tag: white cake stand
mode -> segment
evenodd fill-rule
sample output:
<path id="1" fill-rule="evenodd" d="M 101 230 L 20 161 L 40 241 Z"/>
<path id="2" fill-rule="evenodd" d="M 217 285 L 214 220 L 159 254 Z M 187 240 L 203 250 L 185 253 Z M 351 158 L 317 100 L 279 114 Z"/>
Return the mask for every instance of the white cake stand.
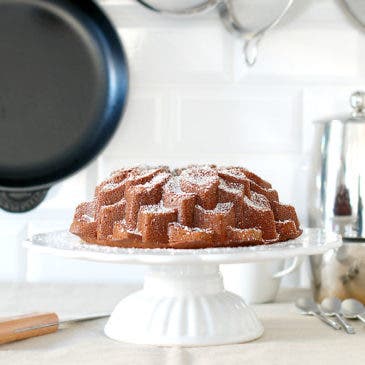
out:
<path id="1" fill-rule="evenodd" d="M 213 345 L 245 342 L 253 340 L 261 336 L 264 329 L 253 310 L 238 296 L 225 290 L 218 264 L 244 263 L 323 253 L 341 245 L 341 239 L 337 235 L 319 230 L 306 230 L 300 238 L 286 242 L 272 245 L 235 248 L 222 248 L 181 250 L 167 249 L 124 249 L 85 244 L 80 242 L 79 238 L 65 231 L 35 235 L 24 243 L 26 247 L 37 251 L 75 259 L 127 264 L 140 264 L 149 265 L 144 281 L 143 289 L 128 296 L 116 306 L 105 328 L 105 334 L 115 340 L 132 343 L 156 345 L 175 345 L 190 346 Z"/>

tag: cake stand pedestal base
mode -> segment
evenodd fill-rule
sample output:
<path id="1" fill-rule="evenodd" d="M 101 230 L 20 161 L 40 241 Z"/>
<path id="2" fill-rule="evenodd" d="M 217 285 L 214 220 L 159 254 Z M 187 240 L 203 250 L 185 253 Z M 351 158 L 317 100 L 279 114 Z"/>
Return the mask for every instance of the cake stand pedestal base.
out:
<path id="1" fill-rule="evenodd" d="M 257 262 L 324 253 L 341 245 L 341 236 L 318 229 L 305 229 L 302 235 L 297 239 L 270 245 L 262 245 L 242 247 L 219 247 L 203 249 L 146 249 L 109 247 L 82 243 L 79 238 L 67 231 L 52 232 L 35 235 L 24 243 L 24 247 L 41 252 L 69 258 L 111 263 L 148 265 L 149 269 L 146 274 L 143 289 L 122 300 L 114 310 L 105 328 L 106 335 L 115 340 L 132 343 L 167 346 L 194 346 L 215 345 L 246 342 L 260 337 L 263 332 L 263 327 L 253 310 L 245 304 L 242 298 L 224 289 L 222 277 L 219 271 L 219 264 L 227 264 Z"/>
<path id="2" fill-rule="evenodd" d="M 116 340 L 130 343 L 169 346 L 177 345 L 184 346 L 194 346 L 215 345 L 246 342 L 260 337 L 263 333 L 263 327 L 253 310 L 245 304 L 242 298 L 224 289 L 222 277 L 217 264 L 196 264 L 151 265 L 146 273 L 143 289 L 130 295 L 121 301 L 114 310 L 105 328 L 105 334 L 109 337 Z"/>

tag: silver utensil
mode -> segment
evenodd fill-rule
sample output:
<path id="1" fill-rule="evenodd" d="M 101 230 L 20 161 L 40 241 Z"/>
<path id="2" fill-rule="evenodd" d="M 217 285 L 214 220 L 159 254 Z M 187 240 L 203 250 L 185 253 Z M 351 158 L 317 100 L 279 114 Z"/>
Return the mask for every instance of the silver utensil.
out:
<path id="1" fill-rule="evenodd" d="M 154 4 L 154 1 L 148 0 L 135 0 L 140 4 L 146 8 L 155 12 L 162 14 L 184 16 L 192 16 L 210 11 L 216 8 L 225 27 L 229 32 L 239 37 L 244 41 L 243 52 L 247 66 L 253 66 L 257 60 L 258 52 L 258 47 L 264 35 L 278 24 L 286 14 L 295 0 L 287 0 L 285 1 L 279 14 L 274 17 L 269 23 L 256 29 L 250 29 L 239 21 L 236 14 L 237 10 L 234 5 L 235 0 L 202 0 L 195 5 L 191 6 L 183 7 L 180 6 L 164 7 Z"/>
<path id="2" fill-rule="evenodd" d="M 321 311 L 318 306 L 314 301 L 313 299 L 309 298 L 299 298 L 295 303 L 296 307 L 301 310 L 303 314 L 310 315 L 312 315 L 319 319 L 326 324 L 333 328 L 337 330 L 341 329 L 341 326 L 335 321 L 326 317 Z"/>
<path id="3" fill-rule="evenodd" d="M 203 0 L 197 4 L 192 6 L 182 7 L 161 7 L 148 0 L 135 0 L 140 4 L 146 8 L 155 12 L 163 14 L 174 15 L 183 15 L 187 16 L 200 14 L 204 12 L 207 12 L 211 10 L 216 7 L 220 0 Z"/>
<path id="4" fill-rule="evenodd" d="M 363 1 L 359 0 L 342 0 L 342 7 L 346 10 L 348 14 L 352 16 L 354 19 L 360 26 L 365 27 L 365 5 Z"/>
<path id="5" fill-rule="evenodd" d="M 321 308 L 324 313 L 328 316 L 332 316 L 336 317 L 336 318 L 345 331 L 349 334 L 355 334 L 355 330 L 354 329 L 345 319 L 341 311 L 341 302 L 338 298 L 334 297 L 330 297 L 332 298 L 325 298 L 321 303 Z"/>
<path id="6" fill-rule="evenodd" d="M 243 52 L 245 59 L 246 66 L 253 66 L 256 62 L 258 54 L 258 47 L 264 35 L 278 24 L 286 14 L 295 0 L 288 0 L 280 13 L 266 25 L 259 29 L 249 29 L 239 21 L 236 15 L 236 11 L 233 4 L 234 0 L 223 0 L 218 5 L 218 10 L 222 21 L 227 30 L 231 33 L 243 39 L 244 41 Z"/>
<path id="7" fill-rule="evenodd" d="M 342 312 L 345 317 L 345 318 L 354 319 L 359 319 L 363 322 L 365 323 L 365 307 L 360 301 L 350 298 L 352 299 L 347 299 L 342 302 L 341 307 Z"/>

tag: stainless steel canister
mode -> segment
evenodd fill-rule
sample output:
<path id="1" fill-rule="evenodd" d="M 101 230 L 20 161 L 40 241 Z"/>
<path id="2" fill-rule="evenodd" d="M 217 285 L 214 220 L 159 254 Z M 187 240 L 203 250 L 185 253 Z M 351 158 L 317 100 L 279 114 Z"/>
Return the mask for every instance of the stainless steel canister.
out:
<path id="1" fill-rule="evenodd" d="M 363 201 L 363 195 L 365 191 L 365 92 L 357 91 L 351 95 L 350 102 L 353 109 L 352 115 L 347 119 L 341 120 L 337 119 L 315 123 L 315 134 L 309 188 L 308 210 L 309 214 L 309 227 L 323 227 L 341 234 L 344 242 L 342 247 L 324 254 L 311 257 L 312 281 L 313 292 L 316 299 L 320 300 L 327 296 L 337 296 L 341 298 L 354 297 L 365 302 L 365 221 Z"/>

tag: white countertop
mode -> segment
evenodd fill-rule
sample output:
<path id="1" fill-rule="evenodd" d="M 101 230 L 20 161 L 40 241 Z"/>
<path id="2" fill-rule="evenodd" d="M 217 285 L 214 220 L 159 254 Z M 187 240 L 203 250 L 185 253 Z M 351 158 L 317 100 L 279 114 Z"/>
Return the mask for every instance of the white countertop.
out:
<path id="1" fill-rule="evenodd" d="M 307 294 L 304 290 L 281 291 L 278 301 L 273 304 L 258 305 L 254 307 L 265 328 L 265 333 L 260 339 L 250 343 L 220 346 L 191 348 L 139 346 L 116 342 L 104 336 L 103 329 L 106 319 L 72 325 L 53 334 L 0 346 L 0 364 L 32 365 L 85 364 L 122 365 L 155 364 L 220 364 L 287 364 L 306 365 L 330 363 L 333 365 L 346 363 L 351 360 L 351 364 L 365 364 L 365 326 L 358 322 L 353 323 L 357 331 L 357 335 L 347 335 L 342 331 L 335 331 L 323 324 L 315 318 L 302 316 L 298 314 L 292 302 L 297 296 Z M 0 287 L 0 318 L 11 314 L 38 311 L 55 311 L 61 316 L 110 311 L 121 298 L 136 288 L 128 286 L 112 285 L 93 285 L 77 284 L 73 285 L 53 284 L 10 284 L 2 283 Z"/>

